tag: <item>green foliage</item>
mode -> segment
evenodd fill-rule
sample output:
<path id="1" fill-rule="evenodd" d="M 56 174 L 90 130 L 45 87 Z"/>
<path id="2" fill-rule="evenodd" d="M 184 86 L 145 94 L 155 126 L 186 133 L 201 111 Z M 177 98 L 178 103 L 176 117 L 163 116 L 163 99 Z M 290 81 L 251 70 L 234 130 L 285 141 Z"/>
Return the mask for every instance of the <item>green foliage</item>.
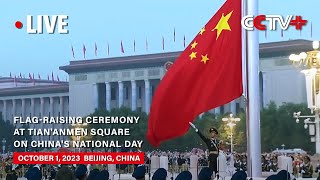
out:
<path id="1" fill-rule="evenodd" d="M 115 116 L 113 117 L 122 116 L 128 117 L 131 116 L 140 117 L 139 122 L 138 124 L 101 124 L 103 123 L 97 124 L 89 124 L 87 128 L 89 129 L 96 128 L 94 129 L 102 128 L 100 129 L 115 128 L 115 129 L 122 128 L 129 128 L 130 130 L 130 136 L 106 136 L 104 137 L 100 136 L 86 137 L 86 139 L 99 140 L 117 140 L 121 142 L 125 140 L 143 140 L 144 142 L 143 146 L 146 150 L 151 148 L 150 144 L 148 144 L 145 136 L 147 131 L 147 123 L 148 117 L 146 113 L 142 112 L 132 111 L 128 108 L 122 107 L 123 108 L 116 109 L 112 109 L 110 112 L 103 109 L 100 109 L 89 115 L 90 117 L 97 116 L 105 117 L 106 116 Z"/>
<path id="2" fill-rule="evenodd" d="M 297 124 L 293 116 L 293 112 L 301 111 L 301 114 L 306 115 L 310 114 L 310 110 L 303 104 L 284 104 L 278 107 L 274 103 L 270 103 L 269 106 L 261 110 L 261 116 L 260 116 L 262 152 L 269 152 L 277 148 L 281 148 L 281 144 L 285 144 L 285 148 L 301 148 L 312 153 L 314 150 L 314 143 L 310 143 L 310 137 L 307 130 L 304 130 L 303 123 Z M 86 137 L 86 139 L 101 140 L 135 140 L 139 139 L 144 140 L 143 149 L 146 150 L 153 150 L 153 148 L 148 142 L 145 136 L 147 131 L 148 123 L 148 117 L 146 113 L 134 112 L 127 108 L 122 108 L 118 109 L 114 109 L 109 112 L 105 110 L 99 110 L 88 116 L 139 116 L 140 118 L 139 124 L 128 125 L 118 124 L 89 124 L 87 128 L 130 128 L 130 132 L 131 136 L 105 137 L 101 137 L 97 136 L 93 137 Z M 228 114 L 217 116 L 213 114 L 207 113 L 193 121 L 196 126 L 204 135 L 209 136 L 208 130 L 212 127 L 218 128 L 219 134 L 219 138 L 226 142 L 230 142 L 230 130 L 226 122 L 222 122 L 222 118 L 228 116 Z M 206 146 L 191 127 L 188 132 L 183 136 L 163 143 L 158 149 L 163 150 L 167 150 L 188 151 L 194 148 L 199 148 L 206 149 Z M 236 122 L 236 125 L 233 130 L 234 151 L 241 152 L 245 152 L 247 144 L 246 125 L 246 117 L 244 112 L 241 112 L 233 117 L 241 118 L 240 122 Z"/>
<path id="3" fill-rule="evenodd" d="M 30 142 L 32 139 L 33 138 L 29 135 L 27 130 L 25 130 L 24 135 L 20 136 L 13 136 L 13 141 L 27 141 L 29 144 L 30 146 Z M 23 152 L 29 150 L 30 150 L 31 147 L 27 148 L 29 149 L 22 147 L 20 148 L 14 148 L 14 151 L 18 151 Z M 30 127 L 28 126 L 24 124 L 25 125 L 23 125 L 20 127 L 16 129 L 27 129 Z M 13 127 L 12 134 L 14 134 L 14 130 L 15 128 L 11 125 Z M 13 144 L 12 147 L 14 147 Z"/>
<path id="4" fill-rule="evenodd" d="M 308 134 L 308 130 L 304 130 L 304 124 L 302 123 L 297 124 L 293 117 L 293 113 L 300 111 L 302 115 L 310 115 L 310 111 L 305 104 L 296 104 L 288 103 L 284 104 L 277 108 L 274 103 L 270 103 L 269 106 L 261 111 L 261 132 L 262 150 L 268 152 L 277 148 L 281 148 L 281 145 L 284 144 L 286 148 L 301 148 L 309 152 L 313 152 L 315 147 L 313 142 L 311 144 L 310 137 Z M 302 122 L 305 119 L 301 119 Z"/>
<path id="5" fill-rule="evenodd" d="M 23 136 L 13 136 L 15 128 L 8 120 L 6 121 L 3 120 L 1 116 L 0 117 L 0 139 L 1 147 L 1 151 L 0 155 L 2 152 L 2 141 L 4 137 L 6 141 L 6 152 L 8 151 L 12 152 L 13 151 L 24 151 L 24 148 L 14 148 L 13 143 L 14 141 L 19 140 L 19 141 L 27 139 L 27 140 L 31 140 L 31 136 L 27 135 L 26 131 Z M 28 128 L 25 125 L 20 128 Z"/>
<path id="6" fill-rule="evenodd" d="M 170 150 L 185 151 L 189 151 L 193 148 L 199 147 L 204 148 L 206 148 L 206 146 L 192 128 L 190 128 L 188 132 L 183 136 L 163 143 L 160 148 L 162 150 Z M 205 129 L 207 129 L 202 132 L 208 132 L 208 131 L 211 126 L 212 125 L 208 126 L 210 124 L 217 124 L 218 121 L 216 121 L 215 116 L 211 114 L 204 114 L 201 119 L 199 118 L 194 121 L 195 126 L 200 130 Z"/>

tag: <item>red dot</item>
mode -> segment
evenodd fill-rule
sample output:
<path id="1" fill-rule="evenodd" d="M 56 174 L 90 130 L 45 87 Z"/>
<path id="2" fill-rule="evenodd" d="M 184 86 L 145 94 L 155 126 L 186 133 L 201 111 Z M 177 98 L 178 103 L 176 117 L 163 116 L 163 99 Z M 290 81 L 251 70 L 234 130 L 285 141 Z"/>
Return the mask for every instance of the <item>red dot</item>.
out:
<path id="1" fill-rule="evenodd" d="M 16 21 L 15 25 L 16 27 L 16 28 L 20 29 L 24 26 L 23 25 L 20 21 Z"/>

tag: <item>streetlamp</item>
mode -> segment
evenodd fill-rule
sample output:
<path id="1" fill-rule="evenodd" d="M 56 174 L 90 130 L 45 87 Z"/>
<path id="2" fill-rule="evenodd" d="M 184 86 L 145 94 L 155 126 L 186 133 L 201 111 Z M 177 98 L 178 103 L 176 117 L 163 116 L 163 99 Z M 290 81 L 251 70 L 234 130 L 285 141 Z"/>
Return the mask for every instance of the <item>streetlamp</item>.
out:
<path id="1" fill-rule="evenodd" d="M 304 121 L 304 128 L 309 129 L 309 135 L 315 135 L 315 140 L 312 137 L 312 139 L 316 144 L 316 153 L 320 155 L 320 120 L 319 116 L 320 110 L 320 92 L 319 94 L 320 86 L 320 56 L 319 45 L 319 41 L 313 41 L 313 50 L 308 52 L 302 52 L 298 55 L 292 53 L 289 57 L 289 60 L 293 62 L 294 65 L 298 65 L 303 67 L 303 70 L 301 71 L 305 76 L 306 83 L 307 101 L 308 108 L 310 109 L 312 114 L 314 113 L 314 115 L 302 116 L 300 112 L 296 112 L 292 115 L 296 120 L 297 123 L 299 123 L 299 118 L 306 118 Z M 315 133 L 314 130 L 314 124 L 315 126 Z"/>
<path id="2" fill-rule="evenodd" d="M 2 148 L 3 153 L 4 155 L 5 151 L 6 140 L 7 139 L 3 138 L 2 143 Z"/>
<path id="3" fill-rule="evenodd" d="M 230 144 L 231 146 L 230 153 L 234 152 L 233 151 L 233 145 L 234 147 L 233 140 L 233 128 L 236 124 L 236 122 L 238 122 L 242 119 L 238 118 L 234 118 L 233 115 L 234 114 L 230 114 L 228 118 L 222 118 L 222 121 L 227 122 L 227 126 L 229 126 L 230 130 L 230 142 L 231 140 Z"/>

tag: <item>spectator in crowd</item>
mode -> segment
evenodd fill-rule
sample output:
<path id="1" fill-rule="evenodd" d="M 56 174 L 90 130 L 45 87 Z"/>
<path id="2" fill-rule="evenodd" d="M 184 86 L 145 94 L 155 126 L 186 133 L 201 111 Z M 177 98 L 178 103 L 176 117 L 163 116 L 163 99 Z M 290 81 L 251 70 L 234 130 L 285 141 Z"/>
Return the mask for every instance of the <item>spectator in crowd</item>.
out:
<path id="1" fill-rule="evenodd" d="M 101 171 L 100 171 L 94 179 L 95 180 L 109 180 L 109 172 L 107 170 L 103 170 Z"/>
<path id="2" fill-rule="evenodd" d="M 312 178 L 313 172 L 313 167 L 310 162 L 310 158 L 309 156 L 305 156 L 304 158 L 304 162 L 301 169 L 302 178 Z"/>
<path id="3" fill-rule="evenodd" d="M 175 180 L 192 180 L 192 174 L 188 171 L 184 171 L 182 172 L 177 176 Z"/>
<path id="4" fill-rule="evenodd" d="M 76 179 L 73 172 L 72 171 L 68 166 L 69 165 L 61 165 L 61 167 L 58 171 L 56 175 L 55 180 L 76 180 Z"/>
<path id="5" fill-rule="evenodd" d="M 210 168 L 206 167 L 204 168 L 200 171 L 199 176 L 198 175 L 199 180 L 211 180 L 213 173 L 213 172 Z"/>
<path id="6" fill-rule="evenodd" d="M 167 172 L 164 168 L 161 168 L 157 169 L 152 177 L 152 180 L 166 180 L 167 176 Z"/>
<path id="7" fill-rule="evenodd" d="M 95 180 L 95 178 L 99 173 L 100 172 L 99 169 L 95 169 L 91 170 L 89 175 L 87 179 L 88 180 Z"/>
<path id="8" fill-rule="evenodd" d="M 75 177 L 79 180 L 86 180 L 87 178 L 87 166 L 81 164 L 76 168 L 75 173 Z"/>
<path id="9" fill-rule="evenodd" d="M 40 165 L 35 165 L 34 167 L 30 167 L 25 176 L 28 180 L 42 180 L 42 176 L 41 167 Z"/>
<path id="10" fill-rule="evenodd" d="M 145 180 L 146 169 L 145 166 L 141 165 L 137 167 L 133 173 L 132 176 L 133 177 L 137 180 Z"/>

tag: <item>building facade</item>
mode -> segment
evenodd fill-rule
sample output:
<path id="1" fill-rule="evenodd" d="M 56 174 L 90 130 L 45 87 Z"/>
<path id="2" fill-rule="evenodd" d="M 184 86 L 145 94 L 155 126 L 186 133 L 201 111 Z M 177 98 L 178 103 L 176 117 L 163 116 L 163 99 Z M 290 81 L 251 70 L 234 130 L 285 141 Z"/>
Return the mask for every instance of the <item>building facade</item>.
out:
<path id="1" fill-rule="evenodd" d="M 0 78 L 0 114 L 3 120 L 8 120 L 17 127 L 23 126 L 19 123 L 15 124 L 13 121 L 14 117 L 21 117 L 25 119 L 28 117 L 36 117 L 41 118 L 45 116 L 50 117 L 65 116 L 69 116 L 69 106 L 68 83 L 64 82 L 55 82 L 44 80 L 33 80 L 21 78 Z M 41 129 L 46 128 L 63 128 L 64 126 L 59 124 L 45 125 L 40 123 L 38 124 L 32 124 L 30 128 L 37 128 Z M 36 140 L 49 140 L 54 138 L 54 137 L 36 136 L 33 138 Z M 58 140 L 59 137 L 55 137 Z"/>
<path id="2" fill-rule="evenodd" d="M 164 53 L 101 59 L 75 61 L 71 61 L 69 65 L 59 68 L 69 74 L 69 83 L 63 82 L 55 82 L 43 80 L 32 80 L 20 78 L 0 78 L 0 115 L 6 120 L 13 122 L 13 117 L 16 116 L 26 117 L 31 116 L 85 116 L 91 114 L 97 109 L 105 109 L 109 110 L 123 106 L 128 107 L 135 111 L 141 111 L 149 113 L 153 95 L 160 81 L 165 74 L 168 67 L 168 62 L 174 62 L 181 52 L 172 52 L 168 53 Z M 289 62 L 288 57 L 291 53 L 312 50 L 312 45 L 311 41 L 303 40 L 291 40 L 281 42 L 265 43 L 260 45 L 260 98 L 261 106 L 265 107 L 272 101 L 279 105 L 286 102 L 299 103 L 306 103 L 305 79 L 299 68 L 293 65 Z M 230 112 L 236 114 L 240 109 L 245 107 L 244 100 L 242 97 L 222 106 L 211 110 L 212 113 L 223 114 Z M 40 123 L 39 128 L 45 128 Z"/>
<path id="3" fill-rule="evenodd" d="M 63 70 L 69 74 L 69 95 L 70 103 L 69 110 L 71 116 L 84 116 L 89 114 L 98 108 L 104 108 L 108 110 L 124 106 L 131 108 L 133 110 L 143 111 L 149 113 L 152 99 L 154 92 L 166 71 L 166 62 L 174 62 L 181 52 L 167 53 L 122 57 L 91 60 L 75 61 L 71 61 L 69 65 L 60 67 Z M 311 41 L 303 40 L 293 40 L 281 42 L 267 43 L 260 45 L 260 86 L 261 104 L 264 108 L 273 100 L 278 106 L 285 102 L 301 103 L 306 102 L 305 82 L 303 74 L 300 73 L 298 68 L 289 63 L 288 56 L 293 53 L 310 50 L 312 47 Z M 245 105 L 242 97 L 225 105 L 210 111 L 219 114 L 223 114 L 229 112 L 236 114 Z"/>

